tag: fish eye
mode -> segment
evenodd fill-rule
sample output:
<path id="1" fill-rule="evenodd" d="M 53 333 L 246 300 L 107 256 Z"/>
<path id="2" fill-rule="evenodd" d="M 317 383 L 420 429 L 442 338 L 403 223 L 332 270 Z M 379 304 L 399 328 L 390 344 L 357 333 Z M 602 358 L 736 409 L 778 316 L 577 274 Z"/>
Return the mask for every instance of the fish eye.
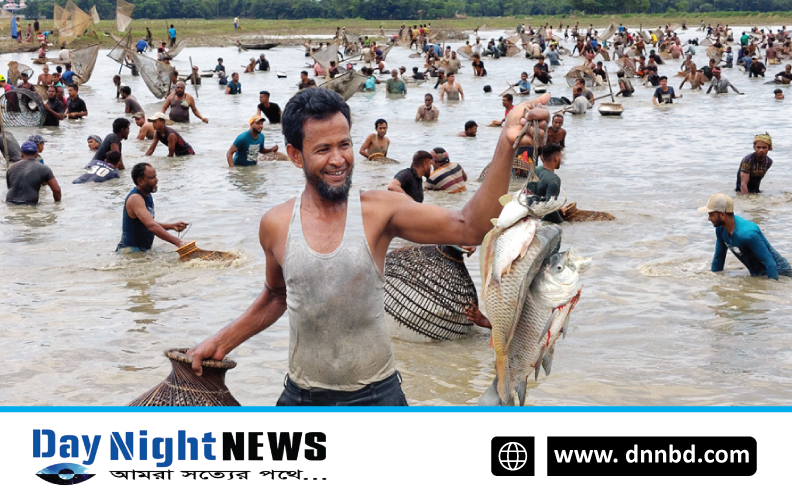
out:
<path id="1" fill-rule="evenodd" d="M 560 271 L 563 269 L 562 265 L 557 265 L 556 268 L 559 272 Z"/>

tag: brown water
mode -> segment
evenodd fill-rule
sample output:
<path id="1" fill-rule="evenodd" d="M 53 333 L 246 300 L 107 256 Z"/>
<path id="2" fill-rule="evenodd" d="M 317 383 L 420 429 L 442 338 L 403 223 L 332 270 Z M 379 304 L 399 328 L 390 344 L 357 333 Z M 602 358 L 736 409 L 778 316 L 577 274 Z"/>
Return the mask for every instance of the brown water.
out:
<path id="1" fill-rule="evenodd" d="M 567 149 L 560 172 L 567 195 L 582 208 L 612 212 L 616 222 L 564 224 L 564 248 L 571 246 L 595 260 L 583 279 L 583 295 L 571 319 L 570 336 L 558 344 L 551 376 L 529 392 L 528 403 L 539 405 L 626 405 L 791 404 L 792 396 L 790 280 L 753 279 L 732 255 L 723 274 L 709 273 L 715 238 L 711 224 L 695 210 L 714 192 L 732 192 L 740 159 L 750 153 L 753 134 L 768 131 L 773 135 L 775 163 L 762 183 L 763 194 L 736 198 L 736 213 L 759 224 L 773 246 L 789 259 L 792 254 L 789 177 L 790 139 L 786 135 L 790 104 L 773 102 L 772 87 L 733 68 L 723 72 L 744 95 L 714 96 L 682 89 L 683 99 L 669 108 L 651 106 L 652 89 L 638 86 L 636 96 L 621 100 L 627 110 L 621 118 L 602 117 L 593 110 L 584 117 L 566 117 Z M 264 286 L 264 258 L 256 236 L 261 213 L 301 191 L 303 174 L 289 163 L 271 162 L 252 168 L 227 168 L 224 153 L 255 111 L 259 90 L 267 89 L 281 106 L 295 93 L 299 72 L 307 62 L 300 47 L 280 47 L 266 53 L 275 71 L 287 71 L 288 80 L 269 74 L 242 75 L 243 95 L 227 97 L 211 78 L 198 90 L 198 108 L 211 122 L 175 126 L 198 153 L 193 158 L 167 159 L 161 145 L 151 160 L 158 171 L 157 220 L 192 222 L 188 237 L 202 248 L 237 252 L 242 258 L 230 266 L 180 264 L 172 246 L 159 240 L 145 258 L 119 257 L 113 253 L 120 236 L 122 202 L 132 186 L 129 176 L 100 185 L 71 185 L 91 156 L 84 141 L 89 134 L 109 134 L 113 119 L 123 115 L 123 104 L 115 102 L 111 77 L 119 68 L 102 53 L 90 83 L 80 90 L 89 107 L 88 119 L 40 131 L 48 140 L 43 156 L 63 187 L 63 202 L 55 205 L 46 189 L 37 208 L 0 206 L 0 353 L 0 405 L 122 405 L 141 394 L 168 375 L 170 366 L 162 350 L 195 345 L 240 315 Z M 357 158 L 354 189 L 383 189 L 396 171 L 407 166 L 414 151 L 441 146 L 475 178 L 489 160 L 500 130 L 484 126 L 504 116 L 498 93 L 534 65 L 529 59 L 484 60 L 490 76 L 475 79 L 467 61 L 459 78 L 468 98 L 462 103 L 441 104 L 438 124 L 414 124 L 415 111 L 432 85 L 410 88 L 406 99 L 387 99 L 382 85 L 375 95 L 358 94 L 351 99 L 354 143 L 359 146 L 380 116 L 389 120 L 390 153 L 401 165 L 379 166 Z M 410 404 L 473 404 L 495 376 L 487 334 L 470 340 L 437 344 L 394 342 L 394 351 Z M 231 353 L 240 366 L 228 373 L 228 386 L 243 405 L 274 405 L 287 367 L 288 319 L 284 318 Z M 255 53 L 237 53 L 236 49 L 187 48 L 174 62 L 185 73 L 190 55 L 201 68 L 213 68 L 217 57 L 224 57 L 228 71 L 239 70 Z M 162 106 L 127 69 L 122 76 L 149 115 Z M 464 195 L 427 194 L 427 203 L 460 208 L 478 186 L 473 181 Z M 561 76 L 581 59 L 565 58 L 550 92 L 569 97 L 572 93 Z M 125 165 L 142 161 L 149 142 L 125 141 Z M 388 67 L 422 65 L 404 49 L 395 47 L 388 57 Z M 455 137 L 469 118 L 480 123 L 478 139 Z M 283 143 L 279 130 L 265 125 L 266 144 Z M 478 255 L 467 261 L 474 280 L 479 284 Z M 0 55 L 0 68 L 13 58 L 26 63 L 30 55 Z M 669 61 L 660 71 L 675 76 L 679 62 Z M 20 141 L 35 131 L 12 129 Z M 704 47 L 694 60 L 705 65 Z M 492 85 L 494 93 L 482 93 L 484 84 Z M 689 31 L 683 40 L 701 33 Z"/>

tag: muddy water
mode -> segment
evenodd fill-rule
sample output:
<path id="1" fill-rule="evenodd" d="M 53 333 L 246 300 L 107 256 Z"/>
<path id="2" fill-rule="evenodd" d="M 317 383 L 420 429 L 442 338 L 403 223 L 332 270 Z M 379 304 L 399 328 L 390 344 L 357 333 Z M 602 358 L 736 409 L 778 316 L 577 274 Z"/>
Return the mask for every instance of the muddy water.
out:
<path id="1" fill-rule="evenodd" d="M 774 137 L 774 165 L 762 183 L 763 194 L 736 198 L 737 213 L 759 224 L 771 243 L 786 257 L 792 256 L 789 175 L 788 103 L 774 103 L 771 86 L 736 69 L 723 72 L 744 95 L 714 96 L 682 89 L 683 98 L 669 108 L 651 106 L 652 89 L 638 86 L 635 96 L 621 100 L 626 110 L 621 118 L 602 117 L 593 110 L 584 117 L 566 117 L 567 147 L 560 173 L 567 196 L 581 208 L 612 212 L 616 222 L 565 224 L 563 243 L 594 259 L 567 337 L 557 345 L 552 375 L 529 392 L 528 403 L 539 405 L 629 405 L 788 404 L 792 401 L 790 280 L 752 279 L 732 255 L 723 274 L 709 273 L 715 234 L 705 217 L 695 212 L 712 192 L 733 192 L 739 160 L 750 152 L 753 135 L 767 130 Z M 88 119 L 38 131 L 49 140 L 43 155 L 63 187 L 63 202 L 54 205 L 47 189 L 42 191 L 42 203 L 32 209 L 0 205 L 0 354 L 0 405 L 118 405 L 127 403 L 167 376 L 170 366 L 162 354 L 163 349 L 190 346 L 215 332 L 242 312 L 264 286 L 264 258 L 256 237 L 261 213 L 299 192 L 304 182 L 300 171 L 287 162 L 267 162 L 253 168 L 227 168 L 224 153 L 256 110 L 259 90 L 267 89 L 282 107 L 293 93 L 306 60 L 300 47 L 279 47 L 267 53 L 274 71 L 286 71 L 287 80 L 271 74 L 242 75 L 243 95 L 227 96 L 211 77 L 196 91 L 198 108 L 211 122 L 176 126 L 198 155 L 168 160 L 161 145 L 151 159 L 158 171 L 157 220 L 192 222 L 188 237 L 203 248 L 235 251 L 241 258 L 230 266 L 180 264 L 170 245 L 159 241 L 146 257 L 118 257 L 113 252 L 119 239 L 123 198 L 132 186 L 129 176 L 100 185 L 71 185 L 91 156 L 85 142 L 88 134 L 109 134 L 113 119 L 123 115 L 123 104 L 115 101 L 111 78 L 119 67 L 101 53 L 91 81 L 80 90 L 89 107 Z M 484 61 L 490 76 L 475 79 L 467 61 L 459 79 L 467 98 L 461 103 L 441 104 L 438 124 L 414 124 L 414 115 L 426 91 L 438 96 L 431 84 L 409 89 L 406 99 L 387 99 L 382 85 L 375 95 L 358 94 L 351 99 L 354 144 L 360 145 L 379 117 L 389 120 L 390 156 L 401 164 L 382 167 L 356 158 L 354 189 L 382 188 L 417 150 L 443 146 L 474 178 L 490 159 L 499 129 L 484 126 L 504 115 L 498 94 L 534 62 L 519 58 Z M 435 345 L 393 341 L 394 352 L 411 405 L 473 404 L 495 375 L 487 336 Z M 227 376 L 230 390 L 245 405 L 273 405 L 281 390 L 288 349 L 288 321 L 287 316 L 231 354 L 240 365 Z M 218 57 L 224 57 L 228 70 L 239 70 L 256 53 L 238 53 L 236 49 L 187 48 L 174 63 L 185 74 L 190 58 L 202 68 L 213 68 Z M 162 106 L 126 68 L 122 75 L 149 115 Z M 428 194 L 425 202 L 460 208 L 479 185 L 473 181 L 465 195 Z M 148 142 L 124 141 L 125 165 L 143 161 Z M 581 60 L 567 57 L 557 71 L 552 95 L 572 95 L 561 75 Z M 392 49 L 387 67 L 421 65 L 406 49 Z M 455 136 L 471 118 L 480 125 L 477 139 Z M 283 143 L 279 129 L 265 125 L 266 144 Z M 26 63 L 30 55 L 1 55 L 0 69 L 12 58 Z M 467 261 L 474 280 L 479 283 L 478 256 Z M 660 72 L 675 76 L 679 62 L 669 61 Z M 11 130 L 21 140 L 36 131 L 19 128 Z M 694 60 L 702 66 L 707 60 L 702 47 Z M 489 83 L 495 93 L 481 91 Z"/>

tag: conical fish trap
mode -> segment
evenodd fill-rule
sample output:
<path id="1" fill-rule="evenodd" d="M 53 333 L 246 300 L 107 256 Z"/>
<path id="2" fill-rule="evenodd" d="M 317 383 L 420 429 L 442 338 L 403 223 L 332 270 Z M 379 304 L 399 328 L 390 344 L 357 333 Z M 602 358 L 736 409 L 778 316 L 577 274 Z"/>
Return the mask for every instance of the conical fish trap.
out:
<path id="1" fill-rule="evenodd" d="M 577 79 L 582 78 L 587 86 L 591 86 L 595 79 L 595 75 L 591 69 L 587 67 L 583 66 L 576 66 L 571 69 L 565 76 L 567 84 L 572 88 L 576 83 Z"/>
<path id="2" fill-rule="evenodd" d="M 200 377 L 193 372 L 191 366 L 193 360 L 192 356 L 186 354 L 187 348 L 167 350 L 164 354 L 171 360 L 172 370 L 170 374 L 164 381 L 141 396 L 128 404 L 128 406 L 241 406 L 224 384 L 224 378 L 227 370 L 232 369 L 238 365 L 233 360 L 227 359 L 220 361 L 206 359 L 202 361 L 203 372 Z"/>
<path id="3" fill-rule="evenodd" d="M 352 97 L 367 81 L 368 78 L 354 71 L 349 71 L 342 74 L 333 79 L 328 80 L 318 87 L 326 87 L 331 90 L 337 92 L 345 101 Z"/>
<path id="4" fill-rule="evenodd" d="M 197 247 L 195 241 L 191 241 L 175 250 L 179 255 L 179 259 L 182 261 L 198 260 L 205 261 L 232 261 L 239 258 L 236 254 L 229 252 L 203 250 Z"/>
<path id="5" fill-rule="evenodd" d="M 461 251 L 451 246 L 430 245 L 418 247 L 406 247 L 387 253 L 385 267 L 385 311 L 401 324 L 426 337 L 437 340 L 454 340 L 469 335 L 473 324 L 465 317 L 464 308 L 471 302 L 478 304 L 477 291 L 464 263 Z"/>
<path id="6" fill-rule="evenodd" d="M 613 215 L 606 212 L 590 211 L 578 209 L 576 203 L 572 202 L 565 209 L 565 213 L 564 220 L 567 222 L 584 222 L 607 221 L 611 221 L 617 219 Z"/>
<path id="7" fill-rule="evenodd" d="M 44 108 L 44 102 L 37 92 L 21 88 L 15 88 L 0 96 L 0 107 L 2 114 L 3 122 L 5 127 L 13 126 L 24 127 L 39 127 L 43 126 L 46 116 L 46 112 Z"/>
<path id="8" fill-rule="evenodd" d="M 511 178 L 512 181 L 519 180 L 523 180 L 528 177 L 531 167 L 531 163 L 525 161 L 518 157 L 513 159 Z M 487 164 L 478 177 L 478 182 L 483 182 L 491 164 Z"/>

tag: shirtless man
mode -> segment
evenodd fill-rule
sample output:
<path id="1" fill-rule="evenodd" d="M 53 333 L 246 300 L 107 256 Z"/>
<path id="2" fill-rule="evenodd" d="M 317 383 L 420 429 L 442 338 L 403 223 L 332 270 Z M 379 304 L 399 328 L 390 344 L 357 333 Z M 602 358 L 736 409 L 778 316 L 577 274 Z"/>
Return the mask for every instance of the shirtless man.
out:
<path id="1" fill-rule="evenodd" d="M 447 80 L 440 88 L 440 100 L 443 101 L 446 94 L 449 101 L 454 100 L 464 100 L 464 93 L 460 84 L 456 82 L 454 74 L 449 74 Z"/>
<path id="2" fill-rule="evenodd" d="M 137 126 L 140 128 L 137 137 L 138 140 L 152 140 L 155 135 L 155 131 L 154 127 L 152 123 L 146 120 L 145 113 L 141 111 L 134 114 L 133 118 Z"/>
<path id="3" fill-rule="evenodd" d="M 202 359 L 221 359 L 251 337 L 271 326 L 288 310 L 290 329 L 288 375 L 278 405 L 406 405 L 386 328 L 382 274 L 389 245 L 396 236 L 415 243 L 442 243 L 477 246 L 492 227 L 490 219 L 498 216 L 502 208 L 497 198 L 507 193 L 515 150 L 511 147 L 520 132 L 523 113 L 535 104 L 549 101 L 549 96 L 520 104 L 506 122 L 484 182 L 461 211 L 418 203 L 393 191 L 348 192 L 352 182 L 354 155 L 350 133 L 350 110 L 338 95 L 322 88 L 312 88 L 295 95 L 284 108 L 283 120 L 287 151 L 292 162 L 306 174 L 305 188 L 298 196 L 272 208 L 261 219 L 259 236 L 266 258 L 266 281 L 263 291 L 241 317 L 187 352 L 193 356 L 193 370 L 200 375 Z M 550 120 L 546 108 L 530 111 L 528 120 Z M 345 236 L 347 220 L 360 231 L 358 236 Z M 533 131 L 523 137 L 522 144 L 531 145 Z"/>
<path id="4" fill-rule="evenodd" d="M 551 125 L 548 129 L 547 136 L 547 144 L 553 143 L 557 143 L 563 148 L 565 148 L 565 144 L 566 130 L 562 127 L 564 122 L 564 118 L 563 114 L 558 114 L 553 116 Z"/>
<path id="5" fill-rule="evenodd" d="M 702 88 L 702 86 L 708 82 L 702 71 L 698 70 L 695 63 L 691 63 L 688 67 L 688 72 L 685 76 L 679 87 L 680 91 L 686 82 L 689 82 L 692 90 L 698 90 Z"/>
<path id="6" fill-rule="evenodd" d="M 169 118 L 174 122 L 189 122 L 189 113 L 191 109 L 193 114 L 205 123 L 208 123 L 208 119 L 202 116 L 196 107 L 194 98 L 189 94 L 185 92 L 186 86 L 184 82 L 179 82 L 176 86 L 175 91 L 168 96 L 161 110 L 163 114 L 171 107 Z"/>
<path id="7" fill-rule="evenodd" d="M 45 64 L 42 69 L 42 73 L 39 76 L 37 82 L 38 85 L 49 86 L 53 84 L 55 79 L 53 75 L 49 73 L 49 67 Z"/>
<path id="8" fill-rule="evenodd" d="M 478 127 L 476 122 L 472 120 L 465 122 L 464 131 L 460 132 L 457 136 L 460 137 L 475 138 L 477 135 L 477 129 Z"/>
<path id="9" fill-rule="evenodd" d="M 375 154 L 382 154 L 383 157 L 387 157 L 390 141 L 386 136 L 388 128 L 387 120 L 379 118 L 375 123 L 375 128 L 376 132 L 368 135 L 358 152 L 367 159 L 371 158 Z"/>

